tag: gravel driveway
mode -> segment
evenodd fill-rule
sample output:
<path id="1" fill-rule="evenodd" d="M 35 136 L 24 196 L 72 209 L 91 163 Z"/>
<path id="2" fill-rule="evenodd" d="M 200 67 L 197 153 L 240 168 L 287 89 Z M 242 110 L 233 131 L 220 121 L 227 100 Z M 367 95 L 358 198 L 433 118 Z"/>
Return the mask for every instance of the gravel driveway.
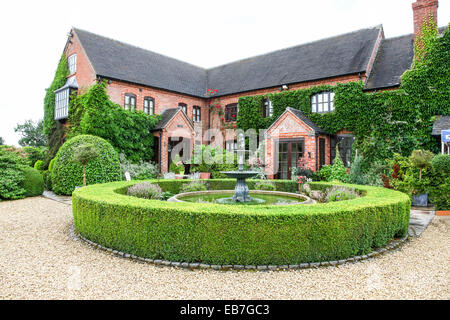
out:
<path id="1" fill-rule="evenodd" d="M 368 261 L 336 267 L 277 272 L 267 272 L 195 270 L 176 269 L 131 261 L 110 255 L 71 238 L 69 232 L 72 221 L 71 206 L 40 197 L 0 203 L 0 299 L 379 299 L 450 299 L 449 276 L 450 247 L 449 234 L 450 217 L 436 217 L 421 237 L 413 239 L 400 250 Z"/>

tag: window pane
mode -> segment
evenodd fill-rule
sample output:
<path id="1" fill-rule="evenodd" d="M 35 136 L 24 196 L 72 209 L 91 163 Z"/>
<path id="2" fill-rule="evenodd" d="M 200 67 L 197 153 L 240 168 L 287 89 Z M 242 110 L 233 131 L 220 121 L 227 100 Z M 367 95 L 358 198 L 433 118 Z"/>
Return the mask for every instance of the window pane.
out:
<path id="1" fill-rule="evenodd" d="M 314 102 L 312 105 L 312 112 L 315 112 L 313 113 L 317 112 L 317 106 Z"/>
<path id="2" fill-rule="evenodd" d="M 323 96 L 324 95 L 320 94 L 318 96 L 318 101 L 320 104 L 323 100 Z"/>
<path id="3" fill-rule="evenodd" d="M 328 93 L 324 93 L 323 96 L 323 101 L 326 102 L 328 101 Z"/>
<path id="4" fill-rule="evenodd" d="M 312 98 L 312 103 L 315 104 L 317 100 L 317 98 L 315 94 Z"/>

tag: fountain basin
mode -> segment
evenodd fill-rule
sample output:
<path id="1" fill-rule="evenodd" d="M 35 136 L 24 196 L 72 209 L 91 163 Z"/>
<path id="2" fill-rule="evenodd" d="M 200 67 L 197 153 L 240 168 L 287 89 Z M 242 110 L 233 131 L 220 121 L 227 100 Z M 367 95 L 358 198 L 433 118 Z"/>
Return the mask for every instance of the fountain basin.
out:
<path id="1" fill-rule="evenodd" d="M 304 195 L 293 193 L 273 191 L 254 190 L 250 191 L 252 201 L 242 202 L 235 202 L 231 196 L 234 194 L 234 190 L 212 190 L 210 191 L 202 191 L 190 192 L 178 194 L 167 200 L 170 202 L 205 203 L 211 203 L 235 205 L 290 205 L 311 204 L 315 203 L 315 201 Z"/>

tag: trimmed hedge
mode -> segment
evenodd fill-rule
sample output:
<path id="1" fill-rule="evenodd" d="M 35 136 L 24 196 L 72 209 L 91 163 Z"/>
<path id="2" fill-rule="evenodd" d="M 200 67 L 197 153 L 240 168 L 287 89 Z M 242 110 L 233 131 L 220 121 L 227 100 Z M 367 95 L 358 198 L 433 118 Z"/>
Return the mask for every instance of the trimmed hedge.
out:
<path id="1" fill-rule="evenodd" d="M 26 191 L 25 196 L 28 197 L 37 196 L 42 195 L 42 194 L 44 190 L 44 181 L 43 176 L 40 172 L 39 170 L 30 167 L 26 167 L 24 173 L 25 178 L 23 182 L 23 187 Z"/>
<path id="2" fill-rule="evenodd" d="M 356 255 L 369 253 L 373 248 L 383 246 L 395 237 L 406 236 L 409 223 L 410 201 L 408 196 L 400 192 L 376 187 L 339 184 L 354 188 L 365 196 L 355 199 L 324 204 L 276 206 L 240 206 L 198 203 L 179 203 L 140 199 L 124 195 L 127 189 L 137 181 L 109 183 L 84 187 L 76 190 L 72 198 L 75 229 L 84 237 L 104 246 L 146 258 L 191 262 L 201 262 L 213 264 L 265 265 L 270 264 L 280 265 L 343 259 Z M 148 180 L 160 185 L 163 191 L 178 192 L 184 180 Z M 235 180 L 208 180 L 209 189 L 234 189 Z M 296 183 L 292 181 L 275 181 L 278 191 L 294 191 Z M 311 183 L 312 189 L 331 187 L 333 183 Z M 260 180 L 249 180 L 250 189 Z"/>
<path id="3" fill-rule="evenodd" d="M 122 180 L 122 173 L 118 155 L 110 143 L 99 137 L 88 135 L 79 135 L 67 141 L 59 150 L 54 160 L 54 163 L 51 169 L 51 179 L 53 191 L 58 194 L 70 195 L 77 186 L 83 186 L 83 170 L 82 165 L 73 162 L 74 152 L 76 148 L 80 145 L 89 143 L 94 145 L 98 152 L 99 156 L 95 159 L 89 162 L 86 166 L 86 180 L 87 184 L 92 184 L 109 182 Z"/>

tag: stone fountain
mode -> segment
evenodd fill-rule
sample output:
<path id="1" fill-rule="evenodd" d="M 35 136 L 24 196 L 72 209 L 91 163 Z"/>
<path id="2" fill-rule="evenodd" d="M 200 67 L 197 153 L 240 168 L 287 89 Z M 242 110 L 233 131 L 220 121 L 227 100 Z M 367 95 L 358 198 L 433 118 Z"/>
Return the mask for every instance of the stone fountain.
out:
<path id="1" fill-rule="evenodd" d="M 221 172 L 228 176 L 228 177 L 237 179 L 234 194 L 232 198 L 226 198 L 222 199 L 221 203 L 230 202 L 247 202 L 251 202 L 257 200 L 250 197 L 249 194 L 249 189 L 245 179 L 253 177 L 258 174 L 258 172 L 252 171 L 248 171 L 244 170 L 245 152 L 245 143 L 244 134 L 240 133 L 238 137 L 238 151 L 237 149 L 238 156 L 238 171 L 229 171 Z"/>

